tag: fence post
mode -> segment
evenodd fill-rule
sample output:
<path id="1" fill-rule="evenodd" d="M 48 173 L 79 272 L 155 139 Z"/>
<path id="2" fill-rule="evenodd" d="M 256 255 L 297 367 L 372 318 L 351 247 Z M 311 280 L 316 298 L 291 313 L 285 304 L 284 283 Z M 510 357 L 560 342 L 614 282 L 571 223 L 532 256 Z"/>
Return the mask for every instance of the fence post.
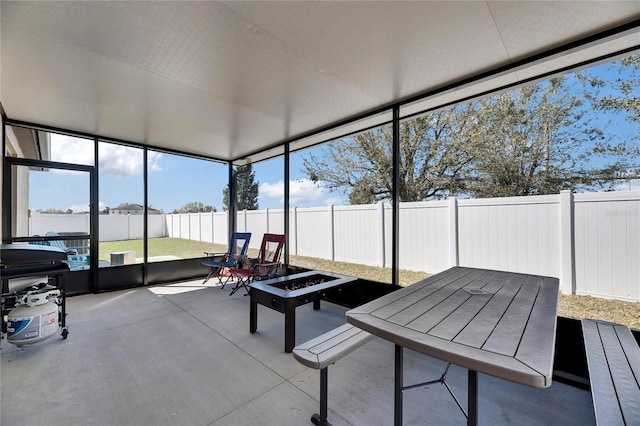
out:
<path id="1" fill-rule="evenodd" d="M 384 209 L 384 203 L 380 201 L 378 211 L 380 227 L 379 229 L 380 257 L 379 266 L 383 268 L 385 267 L 386 254 L 385 245 L 385 230 Z"/>
<path id="2" fill-rule="evenodd" d="M 334 204 L 330 204 L 328 209 L 329 219 L 329 234 L 330 238 L 329 251 L 330 249 L 329 258 L 331 261 L 335 261 L 335 234 L 334 229 L 335 231 L 334 218 Z"/>
<path id="3" fill-rule="evenodd" d="M 448 199 L 449 221 L 449 263 L 451 267 L 459 266 L 459 240 L 458 217 L 458 201 L 456 197 L 451 197 Z"/>
<path id="4" fill-rule="evenodd" d="M 566 294 L 576 294 L 575 264 L 574 219 L 574 194 L 569 190 L 562 190 L 560 193 L 560 236 L 561 252 L 560 281 L 561 291 Z"/>
<path id="5" fill-rule="evenodd" d="M 266 230 L 268 234 L 270 231 L 270 220 L 269 215 L 270 209 L 266 207 L 265 212 Z"/>
<path id="6" fill-rule="evenodd" d="M 215 243 L 215 211 L 212 210 L 211 213 L 211 242 L 212 244 Z"/>
<path id="7" fill-rule="evenodd" d="M 292 236 L 290 232 L 290 242 L 292 242 L 294 254 L 298 256 L 298 241 L 297 237 L 298 237 L 297 215 L 297 207 L 293 207 L 293 217 L 291 221 L 290 222 L 290 226 L 292 223 L 293 227 L 293 234 Z"/>

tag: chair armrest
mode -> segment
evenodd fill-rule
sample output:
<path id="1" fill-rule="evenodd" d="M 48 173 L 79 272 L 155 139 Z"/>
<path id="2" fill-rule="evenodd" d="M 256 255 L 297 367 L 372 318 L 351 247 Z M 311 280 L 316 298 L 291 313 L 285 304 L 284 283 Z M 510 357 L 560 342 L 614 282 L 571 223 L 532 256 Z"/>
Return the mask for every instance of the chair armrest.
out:
<path id="1" fill-rule="evenodd" d="M 225 253 L 219 252 L 212 252 L 204 251 L 203 253 L 208 256 L 225 256 L 229 253 L 223 252 Z"/>
<path id="2" fill-rule="evenodd" d="M 275 269 L 282 263 L 278 262 L 272 262 L 270 263 L 259 263 L 254 265 L 254 275 L 258 276 L 262 276 L 271 275 L 274 269 Z"/>
<path id="3" fill-rule="evenodd" d="M 260 259 L 258 258 L 251 258 L 245 255 L 245 259 L 243 261 L 243 269 L 247 269 L 252 270 L 257 266 Z"/>
<path id="4" fill-rule="evenodd" d="M 204 254 L 208 257 L 208 260 L 212 261 L 216 261 L 220 262 L 221 261 L 225 261 L 227 258 L 228 253 L 207 252 L 205 250 Z"/>

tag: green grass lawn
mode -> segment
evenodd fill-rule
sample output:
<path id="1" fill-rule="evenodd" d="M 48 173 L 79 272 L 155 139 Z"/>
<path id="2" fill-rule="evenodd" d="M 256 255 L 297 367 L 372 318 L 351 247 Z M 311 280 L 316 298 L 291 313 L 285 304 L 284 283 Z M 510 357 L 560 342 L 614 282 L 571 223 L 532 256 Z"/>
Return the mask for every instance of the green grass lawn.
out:
<path id="1" fill-rule="evenodd" d="M 558 311 L 560 315 L 576 318 L 590 318 L 606 320 L 626 325 L 640 330 L 640 303 L 605 299 L 588 296 L 570 295 L 561 295 L 559 300 Z M 299 256 L 290 256 L 290 264 L 304 268 L 324 270 L 381 282 L 391 282 L 391 269 Z M 168 255 L 184 258 L 203 257 L 205 251 L 212 252 L 224 252 L 228 249 L 226 245 L 222 245 L 175 238 L 156 238 L 148 240 L 149 257 Z M 110 261 L 110 253 L 115 251 L 134 250 L 137 257 L 142 257 L 143 249 L 142 239 L 121 241 L 103 242 L 99 243 L 99 256 L 100 260 Z M 428 273 L 400 270 L 400 285 L 409 285 L 427 277 Z M 249 255 L 255 257 L 257 253 L 257 249 L 250 249 Z"/>
<path id="2" fill-rule="evenodd" d="M 154 238 L 149 240 L 148 248 L 150 257 L 168 255 L 172 255 L 181 258 L 187 258 L 200 257 L 204 256 L 204 251 L 226 251 L 226 246 L 222 245 L 213 245 L 210 243 L 174 238 Z M 138 258 L 143 257 L 143 240 L 126 240 L 122 241 L 99 242 L 99 260 L 110 261 L 110 252 L 121 251 L 135 251 Z"/>

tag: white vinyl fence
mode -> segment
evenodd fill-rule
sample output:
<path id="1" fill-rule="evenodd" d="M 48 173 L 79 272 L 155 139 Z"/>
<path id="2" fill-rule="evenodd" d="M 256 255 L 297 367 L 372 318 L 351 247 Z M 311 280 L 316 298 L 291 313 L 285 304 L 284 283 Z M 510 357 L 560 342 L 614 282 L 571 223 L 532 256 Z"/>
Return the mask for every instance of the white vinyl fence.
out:
<path id="1" fill-rule="evenodd" d="M 400 203 L 400 268 L 435 273 L 456 265 L 497 269 L 559 277 L 563 293 L 586 294 L 640 302 L 640 191 L 574 194 L 565 190 L 557 195 L 483 199 L 451 199 L 443 201 Z M 391 267 L 391 206 L 384 204 L 290 209 L 290 254 L 383 267 Z M 149 237 L 167 236 L 228 245 L 227 212 L 150 215 Z M 236 229 L 253 233 L 251 247 L 258 248 L 264 232 L 284 233 L 284 212 L 281 208 L 238 212 Z M 100 237 L 101 241 L 140 238 L 142 216 L 121 216 L 100 216 Z M 35 215 L 31 217 L 33 235 L 51 230 L 66 231 L 64 223 L 40 223 L 41 218 L 57 215 Z M 69 231 L 77 231 L 79 227 L 68 225 Z M 78 215 L 77 220 L 85 219 L 88 230 L 88 218 Z"/>
<path id="2" fill-rule="evenodd" d="M 29 236 L 38 235 L 43 236 L 48 232 L 53 231 L 61 233 L 76 232 L 90 234 L 90 216 L 86 214 L 46 214 L 32 213 L 29 219 Z M 100 241 L 112 241 L 138 239 L 143 239 L 143 215 L 100 215 L 99 228 Z M 167 219 L 164 215 L 150 215 L 148 231 L 150 238 L 164 237 L 168 236 Z"/>

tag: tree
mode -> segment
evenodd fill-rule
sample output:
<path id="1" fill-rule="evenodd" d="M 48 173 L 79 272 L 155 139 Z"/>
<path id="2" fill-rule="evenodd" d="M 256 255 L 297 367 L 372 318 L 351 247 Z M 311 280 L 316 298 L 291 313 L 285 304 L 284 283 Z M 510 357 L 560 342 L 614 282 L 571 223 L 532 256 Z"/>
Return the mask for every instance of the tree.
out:
<path id="1" fill-rule="evenodd" d="M 68 209 L 67 211 L 53 208 L 48 208 L 50 209 L 42 210 L 35 210 L 40 213 L 53 214 L 66 214 L 68 213 Z"/>
<path id="2" fill-rule="evenodd" d="M 640 108 L 640 55 L 636 54 L 611 63 L 607 67 L 608 73 L 618 76 L 614 79 L 604 79 L 599 75 L 583 72 L 577 74 L 578 79 L 583 83 L 585 90 L 585 96 L 594 111 L 609 117 L 613 115 L 623 116 L 629 124 L 629 130 L 627 134 L 620 137 L 626 138 L 627 143 L 622 143 L 607 145 L 602 148 L 616 152 L 618 158 L 627 160 L 618 162 L 617 167 L 610 169 L 609 174 L 612 179 L 619 177 L 626 178 L 640 176 L 640 164 L 638 160 L 640 156 Z M 615 125 L 619 127 L 619 121 Z"/>
<path id="3" fill-rule="evenodd" d="M 618 103 L 610 99 L 598 104 L 581 90 L 575 77 L 569 76 L 531 85 L 402 122 L 400 132 L 400 201 L 417 201 L 457 195 L 479 197 L 497 197 L 556 193 L 561 190 L 614 189 L 615 178 L 631 168 L 640 156 L 640 147 L 622 138 L 602 123 L 597 108 L 610 108 L 628 112 L 630 119 L 638 120 L 638 96 L 630 94 L 630 90 L 640 90 L 640 79 L 630 86 L 622 78 Z M 320 154 L 310 154 L 304 160 L 303 167 L 310 180 L 322 181 L 329 190 L 346 192 L 351 203 L 370 203 L 391 199 L 392 174 L 391 127 L 387 126 L 326 145 Z M 638 60 L 631 63 L 638 69 Z"/>
<path id="4" fill-rule="evenodd" d="M 214 206 L 208 205 L 204 206 L 202 202 L 189 202 L 185 204 L 179 209 L 175 209 L 172 213 L 176 214 L 179 213 L 189 213 L 210 212 L 215 212 L 216 210 Z"/>
<path id="5" fill-rule="evenodd" d="M 236 179 L 237 207 L 238 210 L 257 210 L 258 208 L 259 183 L 255 181 L 255 172 L 251 171 L 250 173 L 234 173 Z M 229 199 L 230 201 L 229 185 L 223 190 L 223 207 L 225 211 L 229 211 Z"/>
<path id="6" fill-rule="evenodd" d="M 608 71 L 617 73 L 617 78 L 606 80 L 600 76 L 585 72 L 578 73 L 577 76 L 585 85 L 585 95 L 589 101 L 591 101 L 593 107 L 601 111 L 621 113 L 626 115 L 626 120 L 636 123 L 640 123 L 640 54 L 636 54 L 611 63 L 608 67 Z"/>
<path id="7" fill-rule="evenodd" d="M 593 159 L 604 136 L 602 132 L 591 126 L 581 98 L 571 93 L 563 77 L 542 83 L 528 86 L 480 100 L 477 106 L 475 139 L 479 141 L 475 158 L 473 179 L 467 182 L 467 192 L 476 197 L 498 197 L 532 195 L 556 193 L 563 189 L 574 189 L 580 186 L 592 186 L 597 184 L 602 171 L 594 168 Z"/>
<path id="8" fill-rule="evenodd" d="M 400 131 L 400 201 L 417 201 L 432 198 L 441 198 L 462 190 L 465 176 L 473 158 L 473 141 L 468 138 L 469 131 L 468 112 L 473 105 L 463 105 L 454 109 L 432 113 L 402 123 Z M 321 181 L 332 191 L 346 191 L 351 204 L 366 204 L 392 199 L 392 131 L 390 125 L 381 128 L 361 133 L 350 138 L 327 144 L 321 155 L 311 154 L 303 160 L 304 171 L 313 182 Z"/>

